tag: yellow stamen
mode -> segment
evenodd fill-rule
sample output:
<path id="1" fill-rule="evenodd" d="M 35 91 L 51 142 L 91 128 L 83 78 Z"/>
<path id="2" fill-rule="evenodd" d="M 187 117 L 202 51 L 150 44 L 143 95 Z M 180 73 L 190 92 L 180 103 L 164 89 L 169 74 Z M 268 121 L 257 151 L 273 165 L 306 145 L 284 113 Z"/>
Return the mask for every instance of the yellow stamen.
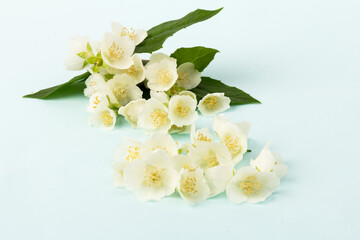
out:
<path id="1" fill-rule="evenodd" d="M 190 107 L 189 107 L 185 105 L 180 102 L 179 102 L 176 107 L 175 110 L 176 113 L 181 117 L 185 117 L 189 114 L 190 110 Z"/>
<path id="2" fill-rule="evenodd" d="M 219 162 L 215 154 L 209 154 L 211 155 L 207 155 L 205 158 L 207 162 L 208 163 L 207 168 L 212 168 L 210 167 L 218 166 L 219 164 Z"/>
<path id="3" fill-rule="evenodd" d="M 194 177 L 190 177 L 188 176 L 185 180 L 182 187 L 183 188 L 181 189 L 187 193 L 191 194 L 195 194 L 199 191 L 196 188 L 196 178 Z"/>
<path id="4" fill-rule="evenodd" d="M 153 121 L 153 125 L 158 128 L 164 126 L 167 120 L 168 114 L 163 110 L 158 109 L 158 110 L 153 111 L 150 115 L 150 116 Z"/>
<path id="5" fill-rule="evenodd" d="M 232 154 L 235 154 L 241 151 L 242 149 L 242 148 L 238 140 L 238 139 L 232 137 L 228 135 L 228 137 L 227 135 L 223 141 L 224 143 Z"/>
<path id="6" fill-rule="evenodd" d="M 187 85 L 190 83 L 190 73 L 188 72 L 179 72 L 178 75 L 178 80 L 177 78 L 178 83 L 182 86 Z"/>
<path id="7" fill-rule="evenodd" d="M 170 81 L 170 73 L 169 71 L 164 69 L 160 69 L 156 74 L 156 82 L 162 85 L 168 85 Z"/>
<path id="8" fill-rule="evenodd" d="M 99 103 L 100 103 L 99 96 L 96 96 L 94 101 L 93 102 L 94 106 L 93 104 L 93 109 L 96 109 L 97 108 Z"/>
<path id="9" fill-rule="evenodd" d="M 211 110 L 215 110 L 219 106 L 218 97 L 216 96 L 208 96 L 203 102 L 206 107 Z"/>
<path id="10" fill-rule="evenodd" d="M 134 65 L 131 66 L 131 67 L 125 70 L 125 73 L 130 76 L 134 78 L 136 75 L 137 77 L 138 72 L 139 72 L 137 67 Z"/>
<path id="11" fill-rule="evenodd" d="M 254 176 L 248 176 L 245 180 L 241 181 L 239 185 L 239 186 L 243 193 L 244 194 L 248 196 L 252 194 L 254 194 L 258 193 L 261 188 L 262 185 L 258 182 L 256 177 Z"/>
<path id="12" fill-rule="evenodd" d="M 131 27 L 129 31 L 126 27 L 123 27 L 121 30 L 121 36 L 127 36 L 131 39 L 134 40 L 135 38 L 135 30 L 132 28 Z"/>
<path id="13" fill-rule="evenodd" d="M 103 120 L 103 125 L 106 126 L 112 125 L 113 121 L 113 119 L 109 112 L 106 112 L 102 113 L 101 117 L 99 118 Z"/>
<path id="14" fill-rule="evenodd" d="M 129 146 L 127 150 L 128 154 L 126 157 L 126 160 L 130 162 L 139 158 L 140 156 L 140 147 L 136 146 Z"/>
<path id="15" fill-rule="evenodd" d="M 200 131 L 197 135 L 197 140 L 199 141 L 210 142 L 213 140 L 209 138 L 205 135 L 203 135 Z"/>
<path id="16" fill-rule="evenodd" d="M 162 184 L 162 176 L 164 169 L 159 170 L 157 167 L 153 166 L 147 166 L 146 171 L 145 170 L 146 175 L 144 176 L 144 180 L 143 182 L 146 186 L 156 188 L 156 187 L 160 187 Z"/>
<path id="17" fill-rule="evenodd" d="M 109 48 L 108 49 L 108 58 L 112 61 L 116 61 L 120 60 L 123 56 L 125 52 L 124 51 L 119 45 L 114 42 L 113 42 Z"/>
<path id="18" fill-rule="evenodd" d="M 119 102 L 120 100 L 125 98 L 127 94 L 127 90 L 121 86 L 117 86 L 119 87 L 115 87 L 113 91 L 114 95 Z"/>

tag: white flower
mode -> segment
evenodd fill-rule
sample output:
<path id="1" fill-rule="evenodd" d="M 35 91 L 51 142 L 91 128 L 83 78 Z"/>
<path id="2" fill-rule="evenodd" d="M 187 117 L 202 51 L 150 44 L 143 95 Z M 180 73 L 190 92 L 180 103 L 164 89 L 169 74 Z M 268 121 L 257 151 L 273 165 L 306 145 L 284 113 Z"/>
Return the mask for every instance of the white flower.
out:
<path id="1" fill-rule="evenodd" d="M 191 97 L 196 100 L 197 100 L 196 95 L 196 94 L 190 91 L 182 91 L 177 94 L 179 95 L 186 95 Z"/>
<path id="2" fill-rule="evenodd" d="M 127 37 L 132 40 L 134 41 L 135 45 L 137 45 L 143 41 L 147 36 L 147 32 L 146 31 L 141 29 L 139 30 L 134 30 L 133 28 L 127 29 L 129 28 L 123 27 L 120 23 L 114 22 L 111 23 L 111 24 L 113 32 L 116 36 L 123 37 Z"/>
<path id="3" fill-rule="evenodd" d="M 160 132 L 167 133 L 171 126 L 171 122 L 168 116 L 168 110 L 163 103 L 162 103 L 155 99 L 150 99 L 146 101 L 145 106 L 143 110 L 139 115 L 138 125 L 146 131 L 149 132 Z"/>
<path id="4" fill-rule="evenodd" d="M 106 82 L 102 75 L 95 73 L 88 77 L 87 80 L 85 82 L 86 87 L 84 90 L 84 95 L 88 97 L 92 96 L 95 93 L 99 91 L 103 91 L 105 88 Z"/>
<path id="5" fill-rule="evenodd" d="M 206 199 L 207 199 L 210 194 L 210 189 L 204 177 L 203 170 L 202 171 L 199 167 L 198 169 L 190 171 L 186 169 L 182 169 L 180 173 L 180 180 L 177 187 L 181 197 L 188 203 L 193 204 L 195 204 Z"/>
<path id="6" fill-rule="evenodd" d="M 146 101 L 145 99 L 138 99 L 130 102 L 125 106 L 120 107 L 118 113 L 123 116 L 124 116 L 126 120 L 130 123 L 133 128 L 137 128 L 138 127 L 138 123 L 137 125 L 139 115 L 143 109 L 145 105 Z"/>
<path id="7" fill-rule="evenodd" d="M 141 99 L 142 97 L 142 93 L 141 89 L 137 86 L 136 85 L 131 77 L 125 74 L 120 74 L 122 75 L 115 75 L 113 78 L 106 82 L 108 93 L 111 103 L 117 103 L 123 106 L 134 100 Z"/>
<path id="8" fill-rule="evenodd" d="M 169 103 L 169 97 L 165 92 L 161 91 L 156 91 L 150 90 L 150 97 L 156 99 L 162 103 Z"/>
<path id="9" fill-rule="evenodd" d="M 119 37 L 114 35 L 110 33 L 105 33 L 101 43 L 101 54 L 103 59 L 107 65 L 116 69 L 127 69 L 131 67 L 134 63 L 131 57 L 135 49 L 135 45 L 133 41 L 126 37 Z"/>
<path id="10" fill-rule="evenodd" d="M 173 166 L 169 155 L 161 150 L 156 151 L 148 153 L 144 158 L 131 162 L 124 170 L 124 181 L 126 186 L 131 189 L 134 190 L 136 195 L 139 200 L 144 201 L 153 200 L 158 201 L 163 197 L 172 194 L 175 190 L 177 184 L 179 180 L 179 174 Z"/>
<path id="11" fill-rule="evenodd" d="M 235 203 L 247 202 L 250 203 L 255 203 L 263 201 L 273 193 L 276 189 L 280 183 L 279 177 L 278 179 L 275 174 L 270 172 L 260 172 L 253 168 L 249 166 L 239 169 L 228 185 L 226 191 L 228 199 Z"/>
<path id="12" fill-rule="evenodd" d="M 120 144 L 114 149 L 113 154 L 113 158 L 115 162 L 128 162 L 128 163 L 139 159 L 143 157 L 143 146 L 138 140 L 129 138 L 127 139 L 121 144 Z"/>
<path id="13" fill-rule="evenodd" d="M 208 128 L 204 128 L 197 130 L 195 129 L 195 125 L 194 123 L 191 127 L 191 136 L 190 134 L 191 139 L 191 143 L 195 145 L 195 146 L 200 142 L 213 142 L 213 136 L 210 132 Z"/>
<path id="14" fill-rule="evenodd" d="M 243 159 L 243 155 L 247 150 L 247 137 L 245 133 L 235 124 L 229 121 L 225 116 L 226 115 L 221 114 L 221 115 L 214 117 L 213 124 L 213 128 L 221 142 L 226 145 L 230 152 L 232 156 L 234 165 L 235 165 Z"/>
<path id="15" fill-rule="evenodd" d="M 201 81 L 201 73 L 197 70 L 194 68 L 194 64 L 190 62 L 189 62 L 181 64 L 177 69 L 177 71 L 178 77 L 177 82 L 179 86 L 184 88 L 188 90 L 192 89 L 199 85 L 199 84 Z"/>
<path id="16" fill-rule="evenodd" d="M 281 179 L 282 178 L 287 174 L 287 167 L 282 161 L 281 155 L 270 152 L 270 148 L 271 142 L 268 142 L 263 149 L 256 159 L 250 161 L 250 166 L 251 166 L 261 172 L 271 172 L 275 173 L 276 176 Z"/>
<path id="17" fill-rule="evenodd" d="M 81 37 L 76 35 L 70 38 L 68 43 L 70 52 L 69 56 L 64 60 L 64 64 L 67 70 L 74 71 L 81 70 L 85 67 L 84 66 L 85 59 L 77 55 L 78 53 L 85 52 L 87 49 L 87 45 L 89 41 L 89 38 L 85 37 Z"/>
<path id="18" fill-rule="evenodd" d="M 110 130 L 114 128 L 116 121 L 116 113 L 112 110 L 108 108 L 102 108 L 97 108 L 96 111 L 93 112 L 89 119 L 89 124 L 95 127 L 98 127 L 104 129 Z"/>
<path id="19" fill-rule="evenodd" d="M 128 69 L 122 70 L 121 69 L 121 73 L 124 73 L 128 75 L 134 79 L 135 84 L 137 84 L 143 82 L 145 79 L 145 69 L 142 62 L 141 58 L 136 54 L 135 53 L 132 57 L 134 64 L 129 67 Z"/>
<path id="20" fill-rule="evenodd" d="M 166 91 L 170 89 L 174 84 L 177 80 L 178 76 L 176 68 L 176 59 L 170 57 L 162 53 L 156 53 L 151 55 L 150 60 L 145 67 L 146 71 L 146 78 L 148 81 L 148 87 L 155 91 Z"/>
<path id="21" fill-rule="evenodd" d="M 173 156 L 172 155 L 172 159 L 173 165 L 178 172 L 179 172 L 183 169 L 192 170 L 196 169 L 197 167 L 192 160 L 189 155 L 178 154 Z"/>
<path id="22" fill-rule="evenodd" d="M 192 97 L 184 95 L 176 95 L 172 97 L 171 98 L 169 104 L 169 117 L 173 124 L 174 124 L 179 127 L 181 127 L 185 125 L 190 125 L 196 121 L 198 117 L 198 113 L 196 111 L 196 106 L 197 102 Z"/>
<path id="23" fill-rule="evenodd" d="M 155 133 L 151 135 L 151 137 L 146 140 L 143 145 L 143 149 L 144 155 L 148 152 L 152 152 L 157 150 L 160 149 L 164 151 L 168 154 L 170 155 L 174 155 L 178 154 L 178 150 L 177 145 L 173 139 L 170 134 L 164 133 Z"/>
<path id="24" fill-rule="evenodd" d="M 108 99 L 107 98 L 105 93 L 101 92 L 97 92 L 93 94 L 92 94 L 89 100 L 89 103 L 87 108 L 88 112 L 92 112 L 96 111 L 97 108 L 101 108 L 108 107 L 109 103 Z"/>
<path id="25" fill-rule="evenodd" d="M 231 156 L 227 148 L 223 144 L 219 143 L 213 143 L 201 142 L 195 147 L 190 149 L 189 155 L 193 162 L 205 172 L 205 176 L 207 180 L 210 187 L 211 194 L 209 195 L 214 196 L 224 191 L 228 183 L 233 175 L 233 165 L 231 161 Z"/>
<path id="26" fill-rule="evenodd" d="M 212 93 L 204 96 L 199 102 L 198 108 L 202 115 L 206 116 L 207 117 L 213 116 L 230 108 L 230 98 L 224 96 L 224 93 Z"/>

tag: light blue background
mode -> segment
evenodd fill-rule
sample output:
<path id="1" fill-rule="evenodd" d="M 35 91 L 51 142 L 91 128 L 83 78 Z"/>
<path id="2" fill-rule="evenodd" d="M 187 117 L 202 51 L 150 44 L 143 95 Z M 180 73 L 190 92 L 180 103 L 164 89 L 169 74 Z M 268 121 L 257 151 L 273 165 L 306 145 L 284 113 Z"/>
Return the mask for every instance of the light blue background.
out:
<path id="1" fill-rule="evenodd" d="M 64 1 L 1 1 L 0 18 L 1 67 L 0 168 L 0 240 L 34 239 L 39 240 L 154 239 L 360 239 L 359 149 L 360 64 L 360 2 L 356 0 L 293 0 L 193 1 Z M 203 74 L 239 87 L 261 100 L 264 104 L 235 107 L 225 113 L 234 121 L 246 120 L 254 123 L 250 135 L 250 148 L 254 151 L 245 158 L 254 157 L 268 140 L 273 139 L 273 150 L 282 154 L 290 170 L 277 192 L 263 204 L 251 205 L 233 205 L 222 195 L 193 207 L 187 205 L 178 197 L 171 197 L 156 203 L 140 203 L 130 191 L 113 188 L 111 184 L 111 150 L 127 136 L 146 139 L 142 131 L 132 129 L 123 121 L 112 133 L 88 127 L 86 109 L 87 99 L 80 95 L 64 99 L 44 101 L 20 98 L 23 94 L 66 81 L 78 73 L 66 72 L 61 63 L 68 53 L 67 42 L 71 34 L 87 35 L 93 39 L 101 39 L 103 33 L 110 30 L 110 21 L 118 21 L 128 26 L 148 29 L 162 22 L 180 17 L 197 8 L 214 9 L 225 6 L 221 13 L 209 21 L 192 26 L 176 34 L 165 43 L 163 52 L 170 53 L 179 47 L 202 45 L 219 49 L 221 52 Z M 201 118 L 198 126 L 210 126 L 210 119 Z"/>

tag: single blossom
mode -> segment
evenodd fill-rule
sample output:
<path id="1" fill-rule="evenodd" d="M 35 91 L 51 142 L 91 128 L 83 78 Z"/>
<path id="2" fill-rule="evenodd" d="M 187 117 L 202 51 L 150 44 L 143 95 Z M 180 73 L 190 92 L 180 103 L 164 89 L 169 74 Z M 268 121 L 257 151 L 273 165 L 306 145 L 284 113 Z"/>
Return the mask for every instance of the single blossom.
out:
<path id="1" fill-rule="evenodd" d="M 133 128 L 138 128 L 138 124 L 137 123 L 139 118 L 139 114 L 141 113 L 144 108 L 146 101 L 145 99 L 138 99 L 130 102 L 124 106 L 120 107 L 118 113 L 123 116 L 129 122 Z"/>
<path id="2" fill-rule="evenodd" d="M 127 69 L 131 67 L 134 63 L 132 57 L 135 49 L 135 45 L 133 41 L 126 37 L 115 36 L 115 35 L 110 33 L 106 33 L 103 38 L 101 44 L 101 53 L 102 57 L 106 64 L 113 68 L 118 69 Z"/>
<path id="3" fill-rule="evenodd" d="M 95 127 L 102 128 L 102 129 L 111 130 L 114 128 L 116 121 L 116 113 L 112 110 L 108 108 L 102 107 L 101 108 L 97 108 L 92 114 L 89 119 L 89 124 Z"/>
<path id="4" fill-rule="evenodd" d="M 191 204 L 195 204 L 208 198 L 210 194 L 210 189 L 204 176 L 203 171 L 202 169 L 198 168 L 197 169 L 191 170 L 186 169 L 182 169 L 180 173 L 180 179 L 177 188 L 180 195 L 186 202 Z"/>
<path id="5" fill-rule="evenodd" d="M 210 132 L 208 128 L 204 128 L 197 130 L 195 128 L 195 124 L 192 124 L 191 128 L 191 132 L 190 136 L 191 140 L 191 143 L 196 146 L 198 143 L 203 142 L 213 142 L 214 138 L 212 134 Z"/>
<path id="6" fill-rule="evenodd" d="M 243 130 L 240 129 L 238 125 L 231 122 L 225 117 L 226 116 L 222 114 L 215 117 L 213 121 L 213 128 L 221 142 L 228 148 L 231 154 L 233 160 L 234 166 L 243 159 L 243 155 L 247 150 L 247 137 Z M 242 124 L 248 127 L 249 124 Z"/>
<path id="7" fill-rule="evenodd" d="M 210 93 L 206 95 L 199 101 L 198 108 L 202 115 L 209 117 L 213 116 L 230 108 L 230 98 L 224 96 L 224 93 Z"/>
<path id="8" fill-rule="evenodd" d="M 136 85 L 131 77 L 125 74 L 120 74 L 122 75 L 115 75 L 113 78 L 106 82 L 108 93 L 111 103 L 118 104 L 122 106 L 124 106 L 130 102 L 134 100 L 141 99 L 142 97 L 142 93 L 141 89 L 137 86 Z"/>
<path id="9" fill-rule="evenodd" d="M 147 154 L 146 153 L 155 151 L 159 149 L 163 150 L 163 151 L 172 156 L 178 154 L 178 148 L 176 143 L 170 135 L 166 133 L 155 133 L 151 135 L 151 137 L 146 140 L 143 145 L 143 155 Z"/>
<path id="10" fill-rule="evenodd" d="M 92 94 L 89 100 L 89 103 L 87 107 L 88 112 L 94 112 L 99 108 L 105 108 L 109 106 L 109 102 L 105 93 L 103 92 L 97 92 L 93 94 Z"/>
<path id="11" fill-rule="evenodd" d="M 209 185 L 211 194 L 209 196 L 214 196 L 224 191 L 231 178 L 233 175 L 233 165 L 231 161 L 231 156 L 226 146 L 220 143 L 214 143 L 202 142 L 195 147 L 190 149 L 189 155 L 193 162 L 204 171 L 206 179 Z"/>
<path id="12" fill-rule="evenodd" d="M 68 46 L 69 46 L 70 53 L 66 59 L 64 60 L 64 64 L 67 70 L 74 71 L 83 70 L 84 66 L 85 59 L 79 56 L 78 54 L 82 52 L 86 52 L 87 50 L 87 45 L 89 41 L 89 37 L 82 37 L 75 35 L 76 36 L 72 36 L 69 40 Z"/>
<path id="13" fill-rule="evenodd" d="M 177 72 L 178 76 L 177 83 L 179 86 L 184 88 L 188 90 L 192 89 L 198 86 L 201 81 L 201 73 L 197 70 L 194 68 L 194 64 L 190 62 L 189 62 L 181 64 L 177 69 Z"/>
<path id="14" fill-rule="evenodd" d="M 161 53 L 156 53 L 151 55 L 150 60 L 146 65 L 145 68 L 146 79 L 148 80 L 148 86 L 151 90 L 158 91 L 166 91 L 170 89 L 175 83 L 178 77 L 176 67 L 177 67 L 176 63 L 176 59 L 170 57 L 165 54 Z"/>
<path id="15" fill-rule="evenodd" d="M 181 127 L 185 125 L 190 125 L 196 121 L 198 117 L 198 113 L 196 111 L 196 106 L 197 102 L 192 97 L 184 95 L 176 95 L 172 97 L 171 98 L 169 104 L 169 117 L 173 124 L 179 127 Z"/>
<path id="16" fill-rule="evenodd" d="M 106 82 L 104 78 L 101 74 L 95 73 L 88 77 L 87 80 L 85 82 L 86 87 L 84 90 L 84 95 L 88 97 L 90 97 L 95 93 L 99 92 L 100 91 L 104 91 L 105 89 Z"/>
<path id="17" fill-rule="evenodd" d="M 241 202 L 255 203 L 263 201 L 273 193 L 279 185 L 280 181 L 273 172 L 258 172 L 254 167 L 246 166 L 248 167 L 243 167 L 238 170 L 233 178 L 226 188 L 226 192 L 228 199 L 235 203 L 243 203 Z"/>
<path id="18" fill-rule="evenodd" d="M 112 22 L 111 25 L 113 32 L 115 36 L 124 37 L 126 37 L 135 42 L 133 43 L 136 45 L 137 45 L 141 43 L 147 36 L 147 34 L 146 30 L 141 30 L 143 29 L 136 30 L 132 28 L 129 29 L 116 22 Z"/>
<path id="19" fill-rule="evenodd" d="M 117 69 L 110 67 L 109 67 L 106 69 L 108 73 L 113 75 L 120 74 L 126 74 L 130 76 L 136 84 L 143 82 L 145 79 L 145 69 L 143 65 L 142 61 L 139 55 L 138 54 L 134 54 L 132 57 L 133 63 L 129 68 L 120 70 L 121 69 Z"/>
<path id="20" fill-rule="evenodd" d="M 279 154 L 274 153 L 270 151 L 270 148 L 271 142 L 268 142 L 255 160 L 251 160 L 249 165 L 261 172 L 273 172 L 280 179 L 284 177 L 287 173 L 287 166 L 283 163 L 282 158 Z"/>
<path id="21" fill-rule="evenodd" d="M 167 196 L 173 193 L 179 180 L 179 174 L 173 166 L 169 155 L 162 150 L 158 150 L 154 152 L 149 152 L 145 157 L 135 161 L 131 162 L 124 170 L 124 181 L 126 186 L 130 189 L 134 190 L 136 195 L 139 200 L 144 201 L 154 200 L 157 201 L 161 199 L 162 197 Z"/>
<path id="22" fill-rule="evenodd" d="M 142 128 L 147 132 L 158 132 L 167 133 L 171 126 L 171 122 L 169 118 L 168 108 L 162 103 L 160 101 L 150 98 L 152 99 L 147 100 L 146 102 L 143 110 L 139 115 L 138 125 Z"/>

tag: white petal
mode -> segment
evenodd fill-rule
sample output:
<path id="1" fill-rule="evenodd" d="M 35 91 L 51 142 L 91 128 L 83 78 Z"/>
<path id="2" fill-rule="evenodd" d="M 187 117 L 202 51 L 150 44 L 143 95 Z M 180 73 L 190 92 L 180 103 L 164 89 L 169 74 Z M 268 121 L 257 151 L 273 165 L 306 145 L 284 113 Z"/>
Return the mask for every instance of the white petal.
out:
<path id="1" fill-rule="evenodd" d="M 230 108 L 230 98 L 224 96 L 224 93 L 212 93 L 204 96 L 199 102 L 198 108 L 202 115 L 206 116 L 207 117 L 213 116 Z"/>

